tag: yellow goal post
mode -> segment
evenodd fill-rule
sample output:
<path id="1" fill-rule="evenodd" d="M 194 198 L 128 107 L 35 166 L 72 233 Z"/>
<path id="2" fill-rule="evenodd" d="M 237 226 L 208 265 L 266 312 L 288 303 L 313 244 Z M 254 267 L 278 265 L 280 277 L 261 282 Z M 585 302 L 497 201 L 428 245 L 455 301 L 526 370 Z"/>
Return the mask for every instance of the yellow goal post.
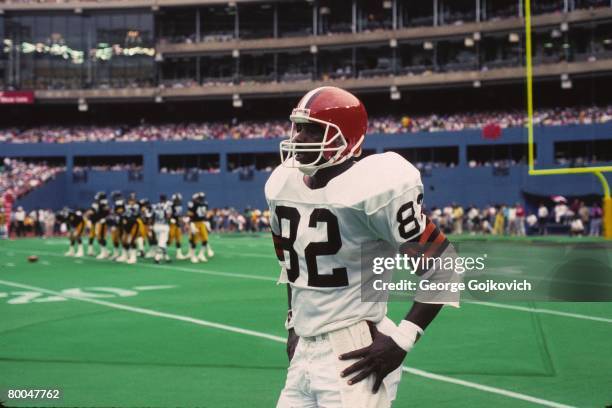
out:
<path id="1" fill-rule="evenodd" d="M 602 205 L 603 211 L 603 236 L 608 239 L 612 239 L 612 199 L 610 195 L 610 188 L 606 178 L 603 173 L 612 171 L 612 166 L 603 166 L 547 169 L 535 169 L 534 150 L 533 106 L 533 76 L 532 53 L 531 12 L 531 0 L 524 0 L 525 23 L 526 57 L 527 108 L 528 148 L 528 159 L 529 169 L 528 174 L 532 176 L 554 175 L 577 174 L 585 174 L 590 173 L 596 176 L 600 180 L 603 190 L 603 201 Z"/>

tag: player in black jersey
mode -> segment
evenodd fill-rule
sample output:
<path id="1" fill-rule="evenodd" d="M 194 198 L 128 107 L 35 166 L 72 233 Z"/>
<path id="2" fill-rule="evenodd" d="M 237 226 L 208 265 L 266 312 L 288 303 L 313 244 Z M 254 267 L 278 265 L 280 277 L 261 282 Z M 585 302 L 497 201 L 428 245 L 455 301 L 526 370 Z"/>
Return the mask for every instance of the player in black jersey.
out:
<path id="1" fill-rule="evenodd" d="M 110 257 L 111 260 L 116 260 L 121 257 L 122 247 L 121 248 L 122 227 L 121 218 L 125 210 L 125 202 L 120 191 L 115 191 L 111 193 L 111 198 L 113 202 L 113 208 L 107 217 L 107 225 L 110 230 L 110 233 L 113 246 L 113 251 Z"/>
<path id="2" fill-rule="evenodd" d="M 144 226 L 140 217 L 140 207 L 136 199 L 135 195 L 132 194 L 125 206 L 125 210 L 121 218 L 122 232 L 122 242 L 125 253 L 116 261 L 125 262 L 129 264 L 134 264 L 137 262 L 136 251 L 136 245 L 137 238 L 142 236 L 144 230 Z"/>
<path id="3" fill-rule="evenodd" d="M 86 211 L 85 216 L 89 224 L 90 231 L 89 234 L 89 242 L 87 254 L 93 257 L 94 253 L 94 248 L 93 246 L 94 240 L 97 240 L 100 247 L 100 252 L 96 259 L 106 259 L 109 255 L 108 251 L 106 248 L 107 220 L 110 210 L 107 197 L 105 192 L 99 192 L 94 196 L 94 200 L 89 209 Z"/>
<path id="4" fill-rule="evenodd" d="M 205 192 L 198 192 L 193 195 L 191 200 L 188 204 L 188 210 L 187 215 L 189 216 L 190 228 L 190 244 L 189 257 L 192 263 L 207 262 L 207 256 L 211 258 L 214 254 L 211 248 L 208 244 L 208 229 L 206 225 L 206 218 L 208 210 L 208 204 L 205 199 Z M 201 245 L 199 252 L 196 255 L 196 248 L 199 241 Z"/>
<path id="5" fill-rule="evenodd" d="M 182 225 L 183 210 L 182 203 L 182 195 L 179 193 L 174 193 L 171 198 L 171 214 L 169 222 L 170 224 L 169 230 L 168 247 L 174 243 L 176 247 L 176 260 L 182 260 L 187 258 L 182 252 L 181 248 L 182 244 L 182 233 L 181 229 Z"/>
<path id="6" fill-rule="evenodd" d="M 65 256 L 73 256 L 78 258 L 83 257 L 84 254 L 82 240 L 82 235 L 84 230 L 85 224 L 83 213 L 81 210 L 65 208 L 60 212 L 59 217 L 61 221 L 65 222 L 70 231 L 69 236 L 70 248 L 65 254 Z M 78 249 L 74 250 L 78 243 Z"/>

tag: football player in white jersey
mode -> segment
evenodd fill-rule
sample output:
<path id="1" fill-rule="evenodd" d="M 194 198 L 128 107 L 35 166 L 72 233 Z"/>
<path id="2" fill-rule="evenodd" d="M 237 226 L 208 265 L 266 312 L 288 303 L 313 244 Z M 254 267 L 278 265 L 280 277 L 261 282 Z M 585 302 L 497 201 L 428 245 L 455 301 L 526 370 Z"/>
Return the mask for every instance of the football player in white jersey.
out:
<path id="1" fill-rule="evenodd" d="M 170 228 L 170 220 L 172 216 L 172 203 L 167 198 L 165 194 L 161 194 L 159 202 L 153 205 L 152 209 L 153 225 L 153 230 L 157 241 L 157 245 L 154 256 L 155 263 L 160 263 L 162 260 L 169 261 L 169 257 L 167 253 L 167 246 Z"/>
<path id="2" fill-rule="evenodd" d="M 364 302 L 361 297 L 363 278 L 361 256 L 364 245 L 380 249 L 380 253 L 400 252 L 416 256 L 439 257 L 445 254 L 455 255 L 445 236 L 422 214 L 423 188 L 418 169 L 394 152 L 372 155 L 357 162 L 367 128 L 367 113 L 361 101 L 349 92 L 335 87 L 321 87 L 308 92 L 291 113 L 292 129 L 290 138 L 280 143 L 282 165 L 275 169 L 266 184 L 265 193 L 270 208 L 271 226 L 276 253 L 281 267 L 281 282 L 287 283 L 289 299 L 287 351 L 290 361 L 286 382 L 278 401 L 277 407 L 388 407 L 394 399 L 401 374 L 401 365 L 407 353 L 445 304 L 458 306 L 459 296 L 455 293 L 416 293 L 414 304 L 398 326 L 386 317 L 386 302 Z M 449 282 L 459 279 L 453 271 L 439 269 L 418 272 L 431 282 Z"/>

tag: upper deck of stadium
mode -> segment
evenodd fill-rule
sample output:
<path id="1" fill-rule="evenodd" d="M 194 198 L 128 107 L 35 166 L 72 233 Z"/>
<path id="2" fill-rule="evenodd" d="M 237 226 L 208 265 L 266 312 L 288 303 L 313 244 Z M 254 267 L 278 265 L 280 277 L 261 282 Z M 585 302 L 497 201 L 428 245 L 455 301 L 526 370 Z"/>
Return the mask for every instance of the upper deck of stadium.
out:
<path id="1" fill-rule="evenodd" d="M 524 77 L 524 15 L 523 2 L 474 0 L 410 2 L 406 0 L 354 1 L 323 0 L 263 2 L 259 1 L 127 0 L 73 1 L 30 1 L 0 0 L 0 34 L 5 44 L 0 51 L 0 90 L 33 89 L 38 102 L 115 101 L 151 101 L 205 99 L 238 101 L 242 98 L 300 94 L 321 84 L 333 84 L 358 92 L 394 93 L 403 90 L 454 86 L 478 87 L 493 83 L 521 82 Z M 612 8 L 609 0 L 547 0 L 533 4 L 534 76 L 536 81 L 562 81 L 583 76 L 606 75 L 612 72 Z"/>

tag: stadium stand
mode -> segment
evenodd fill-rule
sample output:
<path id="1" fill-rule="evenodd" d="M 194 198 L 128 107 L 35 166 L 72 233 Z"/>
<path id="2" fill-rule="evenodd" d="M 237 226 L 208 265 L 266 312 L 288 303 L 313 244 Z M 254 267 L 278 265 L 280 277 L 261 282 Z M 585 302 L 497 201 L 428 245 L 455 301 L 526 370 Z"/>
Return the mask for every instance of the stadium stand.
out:
<path id="1" fill-rule="evenodd" d="M 270 90 L 297 93 L 310 88 L 318 81 L 339 81 L 346 88 L 374 88 L 380 91 L 396 84 L 406 89 L 426 84 L 469 83 L 475 80 L 519 80 L 524 62 L 524 37 L 521 32 L 522 7 L 511 0 L 496 4 L 461 1 L 439 3 L 436 11 L 432 2 L 415 3 L 405 0 L 385 2 L 356 2 L 355 14 L 340 0 L 313 2 L 231 2 L 227 5 L 201 6 L 194 2 L 170 1 L 10 1 L 0 2 L 0 32 L 4 45 L 0 50 L 0 89 L 11 90 L 37 89 L 36 99 L 60 101 L 124 99 L 151 100 L 159 96 L 168 100 L 198 97 L 269 94 Z M 548 0 L 534 4 L 534 63 L 539 67 L 534 74 L 540 79 L 560 74 L 609 71 L 612 46 L 610 39 L 612 12 L 609 2 L 601 0 L 564 2 Z M 122 8 L 122 18 L 112 17 L 112 7 Z M 46 8 L 53 9 L 55 14 L 39 14 Z M 570 64 L 559 71 L 558 62 Z M 143 10 L 148 4 L 158 12 Z"/>
<path id="2" fill-rule="evenodd" d="M 395 406 L 467 408 L 529 404 L 559 407 L 609 406 L 610 340 L 610 245 L 601 236 L 612 237 L 612 204 L 607 183 L 612 165 L 612 0 L 0 0 L 0 363 L 0 406 L 156 406 L 275 407 L 289 359 L 284 354 L 285 327 L 290 327 L 311 287 L 313 296 L 328 296 L 315 311 L 331 311 L 335 292 L 369 285 L 366 244 L 397 247 L 406 255 L 413 242 L 426 261 L 441 242 L 450 258 L 479 257 L 487 266 L 473 277 L 488 285 L 486 291 L 461 291 L 461 308 L 446 308 L 428 329 L 440 306 L 417 301 L 408 314 L 405 290 L 386 305 L 390 320 L 407 319 L 428 332 L 407 359 Z M 280 169 L 279 143 L 291 133 L 289 116 L 304 93 L 325 86 L 344 88 L 362 100 L 368 115 L 367 137 L 345 128 L 359 147 L 351 161 L 313 176 Z M 300 333 L 299 359 L 330 341 L 337 353 L 339 326 L 330 333 Z M 489 277 L 505 282 L 532 282 L 537 293 L 488 293 Z M 316 393 L 318 374 L 335 375 L 331 370 L 309 370 L 299 396 Z M 379 339 L 401 340 L 381 324 L 359 333 Z M 376 398 L 367 385 L 367 398 L 351 400 L 350 388 L 344 388 L 338 401 L 352 407 Z M 335 171 L 348 171 L 350 164 L 359 176 L 318 181 Z M 357 296 L 343 311 L 377 308 Z M 57 400 L 28 387 L 57 386 Z M 433 270 L 421 276 L 434 284 L 439 275 Z M 282 280 L 289 283 L 289 312 Z M 527 101 L 533 102 L 534 114 L 527 117 Z M 346 322 L 329 313 L 334 326 Z M 573 296 L 585 282 L 584 297 Z M 378 396 L 394 390 L 391 381 Z M 363 361 L 385 362 L 385 355 Z M 360 112 L 350 124 L 364 122 Z M 411 328 L 410 345 L 419 336 Z M 309 405 L 325 403 L 318 395 Z"/>
<path id="3" fill-rule="evenodd" d="M 276 138 L 289 134 L 288 113 L 300 94 L 324 84 L 346 87 L 364 100 L 370 115 L 366 154 L 395 150 L 419 167 L 430 188 L 428 202 L 441 208 L 453 200 L 463 207 L 522 201 L 527 193 L 556 191 L 567 196 L 597 194 L 600 186 L 582 178 L 526 178 L 524 85 L 525 65 L 524 5 L 522 1 L 354 1 L 351 8 L 342 0 L 275 2 L 238 0 L 224 4 L 187 0 L 61 1 L 0 0 L 0 90 L 0 115 L 4 118 L 0 133 L 3 156 L 14 158 L 60 159 L 67 170 L 44 188 L 55 189 L 69 205 L 86 205 L 92 191 L 120 189 L 151 197 L 172 187 L 188 196 L 197 185 L 205 185 L 214 206 L 264 207 L 261 188 L 278 159 Z M 542 0 L 532 4 L 533 57 L 536 94 L 536 161 L 543 167 L 572 167 L 606 162 L 612 106 L 608 91 L 612 72 L 612 9 L 608 0 Z M 441 185 L 459 186 L 466 178 L 481 186 L 446 193 Z M 17 203 L 29 208 L 35 204 L 35 193 Z M 63 205 L 53 197 L 52 208 Z"/>
<path id="4" fill-rule="evenodd" d="M 21 130 L 17 128 L 0 129 L 0 142 L 9 143 L 60 143 L 83 142 L 140 142 L 196 140 L 226 140 L 286 137 L 289 133 L 290 127 L 289 121 L 277 121 L 248 121 L 231 123 L 192 123 L 157 125 L 152 124 L 130 127 L 126 125 L 114 127 L 77 126 L 73 127 L 41 127 Z M 478 112 L 462 114 L 433 114 L 424 116 L 376 117 L 370 119 L 369 133 L 378 134 L 392 134 L 449 131 L 460 131 L 466 129 L 482 129 L 486 126 L 493 124 L 503 129 L 508 128 L 525 126 L 526 116 L 523 111 L 514 112 Z M 606 123 L 612 120 L 612 105 L 603 107 L 580 107 L 545 109 L 537 111 L 534 116 L 534 124 L 544 126 L 556 126 L 598 124 Z"/>
<path id="5" fill-rule="evenodd" d="M 13 159 L 5 158 L 0 167 L 0 191 L 11 191 L 13 195 L 19 198 L 24 196 L 35 189 L 54 178 L 57 173 L 63 170 L 63 168 L 39 163 L 29 163 Z"/>

